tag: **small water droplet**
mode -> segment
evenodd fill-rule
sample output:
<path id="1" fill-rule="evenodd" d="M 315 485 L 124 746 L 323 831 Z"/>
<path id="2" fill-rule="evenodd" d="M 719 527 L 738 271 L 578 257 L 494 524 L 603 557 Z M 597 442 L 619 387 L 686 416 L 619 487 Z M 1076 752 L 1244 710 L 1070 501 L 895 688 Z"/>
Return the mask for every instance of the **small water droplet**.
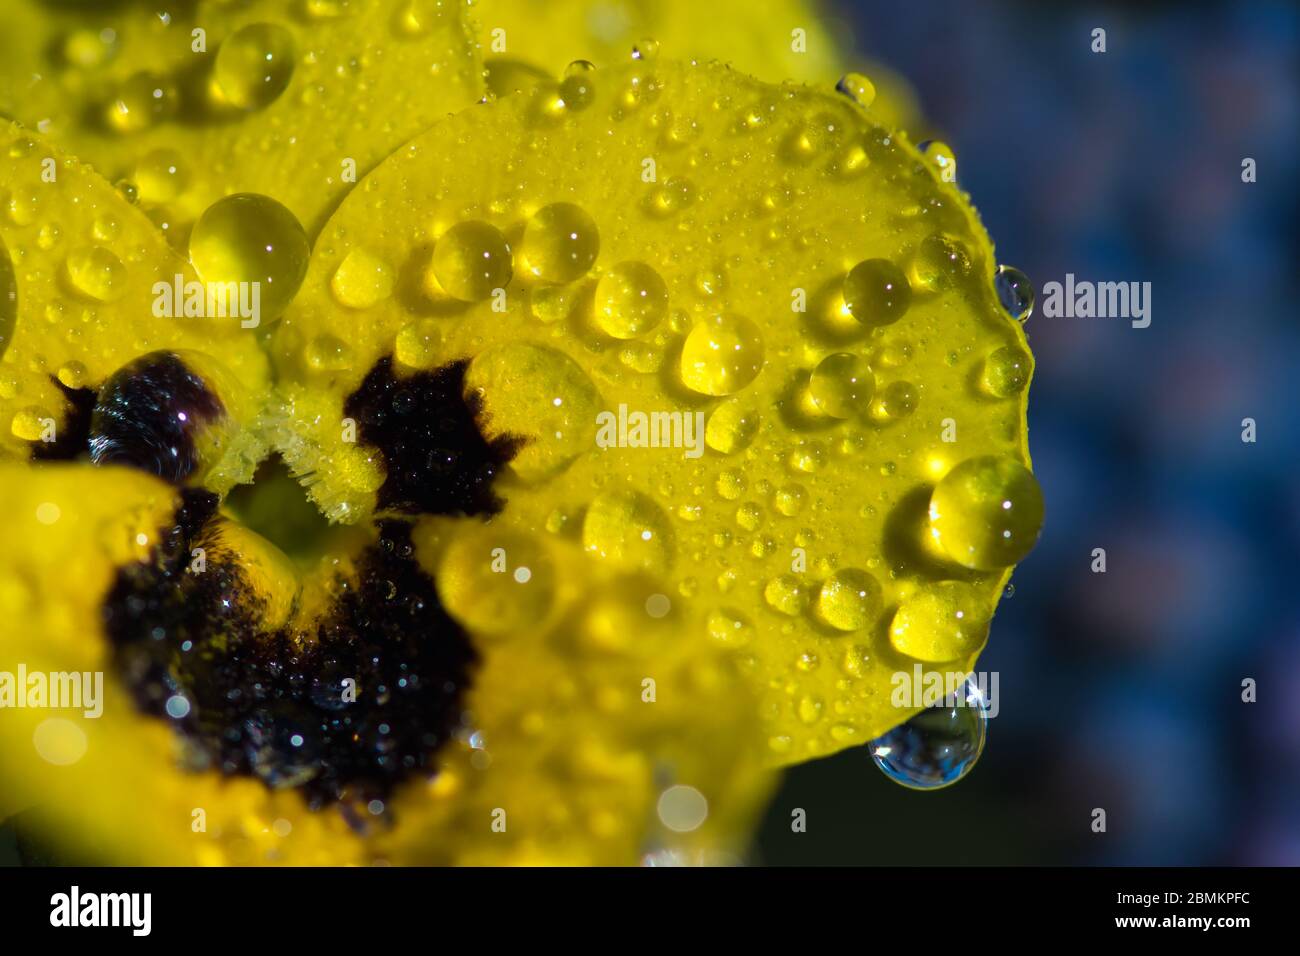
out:
<path id="1" fill-rule="evenodd" d="M 1008 314 L 1019 322 L 1024 323 L 1031 317 L 1035 301 L 1035 293 L 1032 283 L 1024 273 L 1012 267 L 1001 265 L 996 270 L 994 282 L 999 301 Z"/>
<path id="2" fill-rule="evenodd" d="M 847 96 L 864 109 L 869 108 L 874 101 L 876 94 L 875 86 L 869 78 L 859 73 L 849 72 L 841 77 L 836 86 L 836 90 L 840 93 Z"/>
<path id="3" fill-rule="evenodd" d="M 100 301 L 113 301 L 125 293 L 127 279 L 127 269 L 113 252 L 103 246 L 91 246 L 78 249 L 69 254 L 66 264 L 68 276 L 75 288 L 87 297 Z"/>
<path id="4" fill-rule="evenodd" d="M 826 416 L 838 419 L 846 419 L 867 411 L 874 395 L 875 383 L 873 372 L 864 358 L 855 354 L 842 352 L 826 356 L 812 371 L 808 384 L 808 395 L 816 409 Z"/>
<path id="5" fill-rule="evenodd" d="M 471 220 L 455 224 L 438 238 L 431 262 L 433 275 L 442 291 L 453 298 L 463 301 L 481 301 L 491 297 L 495 289 L 504 288 L 513 276 L 514 265 L 510 247 L 502 232 L 487 222 Z"/>
<path id="6" fill-rule="evenodd" d="M 912 291 L 907 279 L 899 268 L 888 259 L 867 259 L 855 265 L 845 278 L 843 285 L 844 305 L 855 320 L 868 327 L 879 327 L 894 323 L 907 311 L 912 299 Z"/>

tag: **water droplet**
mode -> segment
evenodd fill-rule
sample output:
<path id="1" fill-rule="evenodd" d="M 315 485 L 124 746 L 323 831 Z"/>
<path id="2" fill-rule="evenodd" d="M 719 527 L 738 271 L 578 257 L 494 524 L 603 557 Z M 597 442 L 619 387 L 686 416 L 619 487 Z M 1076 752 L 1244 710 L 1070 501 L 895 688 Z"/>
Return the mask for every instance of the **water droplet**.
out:
<path id="1" fill-rule="evenodd" d="M 935 293 L 946 291 L 971 272 L 971 263 L 969 251 L 959 240 L 936 232 L 925 238 L 919 245 L 911 266 L 913 285 Z"/>
<path id="2" fill-rule="evenodd" d="M 74 360 L 62 364 L 57 372 L 57 378 L 61 384 L 70 389 L 79 389 L 86 386 L 88 374 L 87 368 L 83 363 Z"/>
<path id="3" fill-rule="evenodd" d="M 1010 316 L 1023 324 L 1031 317 L 1035 301 L 1035 293 L 1032 283 L 1024 273 L 1012 267 L 999 265 L 995 273 L 994 284 L 1000 303 Z"/>
<path id="4" fill-rule="evenodd" d="M 684 177 L 670 177 L 662 183 L 657 184 L 648 194 L 645 201 L 646 211 L 656 218 L 667 218 L 678 213 L 692 204 L 697 196 L 694 184 Z"/>
<path id="5" fill-rule="evenodd" d="M 747 448 L 757 433 L 759 422 L 758 414 L 738 400 L 733 399 L 719 405 L 710 416 L 706 425 L 705 434 L 706 444 L 713 450 L 725 455 L 734 454 Z"/>
<path id="6" fill-rule="evenodd" d="M 566 109 L 577 111 L 586 107 L 591 101 L 594 95 L 594 65 L 586 60 L 575 60 L 566 67 L 563 78 L 559 85 L 559 95 Z"/>
<path id="7" fill-rule="evenodd" d="M 869 108 L 875 100 L 876 90 L 873 83 L 868 77 L 856 72 L 848 72 L 841 77 L 836 86 L 837 91 L 847 96 L 864 109 Z"/>
<path id="8" fill-rule="evenodd" d="M 294 297 L 306 272 L 310 251 L 305 231 L 291 211 L 271 198 L 256 193 L 239 193 L 220 199 L 205 210 L 190 233 L 189 248 L 191 261 L 204 283 L 258 282 L 262 322 L 277 317 Z"/>
<path id="9" fill-rule="evenodd" d="M 897 651 L 911 658 L 932 663 L 962 660 L 977 652 L 987 640 L 991 609 L 979 590 L 969 584 L 949 581 L 926 586 L 899 604 L 890 626 L 890 642 Z"/>
<path id="10" fill-rule="evenodd" d="M 178 95 L 175 85 L 167 78 L 153 72 L 143 71 L 134 74 L 121 82 L 108 102 L 105 118 L 109 128 L 121 133 L 133 133 L 147 128 L 174 115 L 178 105 Z"/>
<path id="11" fill-rule="evenodd" d="M 599 232 L 593 219 L 580 207 L 570 203 L 560 202 L 543 207 L 527 223 L 523 236 L 521 249 L 526 268 L 533 276 L 547 282 L 564 283 L 573 281 L 589 271 L 598 256 L 600 245 Z"/>
<path id="12" fill-rule="evenodd" d="M 213 69 L 213 81 L 221 99 L 237 108 L 250 111 L 264 108 L 277 99 L 289 85 L 294 70 L 295 56 L 293 36 L 287 28 L 273 23 L 254 23 L 240 28 L 222 43 L 217 53 Z"/>
<path id="13" fill-rule="evenodd" d="M 790 616 L 796 616 L 802 613 L 807 605 L 809 598 L 807 588 L 798 576 L 791 574 L 785 574 L 768 580 L 764 590 L 764 597 L 767 604 L 780 613 Z"/>
<path id="14" fill-rule="evenodd" d="M 1008 567 L 1023 559 L 1034 546 L 1042 525 L 1044 510 L 1042 494 L 1036 479 L 1023 465 L 1011 458 L 991 455 L 967 459 L 949 471 L 934 489 L 929 506 L 930 531 L 934 539 L 950 558 L 966 568 L 992 570 Z"/>
<path id="15" fill-rule="evenodd" d="M 919 399 L 915 387 L 908 381 L 900 380 L 892 383 L 879 394 L 873 407 L 873 417 L 886 421 L 896 421 L 907 417 L 915 411 Z"/>
<path id="16" fill-rule="evenodd" d="M 330 372 L 346 370 L 351 366 L 352 351 L 348 343 L 335 336 L 326 334 L 314 337 L 306 347 L 305 358 L 308 366 L 317 371 Z"/>
<path id="17" fill-rule="evenodd" d="M 610 336 L 620 339 L 634 338 L 655 327 L 666 313 L 668 305 L 668 289 L 662 278 L 651 266 L 639 261 L 626 261 L 615 266 L 600 279 L 596 287 L 594 305 L 596 323 Z"/>
<path id="18" fill-rule="evenodd" d="M 882 598 L 880 586 L 869 572 L 854 568 L 845 568 L 837 571 L 823 583 L 819 591 L 817 602 L 818 617 L 824 623 L 840 631 L 854 631 L 869 626 L 881 611 Z"/>
<path id="19" fill-rule="evenodd" d="M 136 163 L 134 179 L 139 198 L 144 202 L 153 203 L 170 202 L 185 191 L 189 181 L 188 170 L 179 152 L 170 148 L 161 148 L 150 151 Z"/>
<path id="20" fill-rule="evenodd" d="M 1029 379 L 1031 360 L 1027 353 L 1016 345 L 1010 345 L 995 350 L 986 357 L 981 376 L 982 387 L 987 393 L 996 397 L 1004 398 L 1016 395 L 1023 391 Z"/>
<path id="21" fill-rule="evenodd" d="M 845 306 L 855 320 L 869 327 L 885 326 L 897 321 L 909 308 L 912 296 L 910 285 L 901 270 L 887 259 L 869 259 L 855 265 L 843 282 L 843 297 Z"/>
<path id="22" fill-rule="evenodd" d="M 16 189 L 10 194 L 6 203 L 6 211 L 9 218 L 15 225 L 24 226 L 31 224 L 34 220 L 40 207 L 40 198 L 34 189 L 27 187 L 21 187 Z"/>
<path id="23" fill-rule="evenodd" d="M 556 587 L 556 570 L 549 550 L 545 543 L 526 535 L 502 529 L 466 526 L 443 554 L 435 582 L 439 596 L 451 616 L 475 633 L 494 635 L 525 631 L 542 623 L 551 609 Z M 510 567 L 504 570 L 494 557 L 497 548 L 502 550 Z M 529 572 L 521 583 L 516 572 L 525 569 Z"/>
<path id="24" fill-rule="evenodd" d="M 497 228 L 485 222 L 473 220 L 459 223 L 447 230 L 438 240 L 432 257 L 431 268 L 439 286 L 448 295 L 462 301 L 479 301 L 489 298 L 495 289 L 504 288 L 512 278 L 514 266 L 510 247 L 504 235 Z"/>
<path id="25" fill-rule="evenodd" d="M 92 299 L 105 302 L 115 300 L 125 293 L 127 281 L 127 270 L 119 258 L 110 250 L 101 246 L 91 246 L 77 249 L 70 253 L 66 262 L 68 277 L 79 292 Z"/>
<path id="26" fill-rule="evenodd" d="M 660 47 L 659 42 L 652 38 L 644 38 L 636 43 L 633 48 L 631 56 L 633 60 L 646 62 L 654 60 L 658 55 Z"/>
<path id="27" fill-rule="evenodd" d="M 589 506 L 582 528 L 583 546 L 587 551 L 629 570 L 645 570 L 661 574 L 667 571 L 672 561 L 673 551 L 671 523 L 659 505 L 647 496 L 637 491 L 602 492 Z"/>
<path id="28" fill-rule="evenodd" d="M 466 374 L 465 395 L 477 394 L 484 402 L 482 419 L 487 425 L 489 436 L 518 436 L 526 439 L 508 467 L 528 482 L 552 476 L 567 467 L 576 456 L 595 448 L 596 414 L 606 406 L 593 382 L 581 366 L 565 353 L 551 347 L 522 342 L 511 342 L 489 347 L 474 358 Z"/>
<path id="29" fill-rule="evenodd" d="M 754 638 L 754 629 L 750 621 L 742 612 L 729 608 L 719 608 L 710 613 L 707 622 L 707 630 L 712 639 L 722 644 L 732 647 L 739 647 L 747 645 Z"/>
<path id="30" fill-rule="evenodd" d="M 892 780 L 910 789 L 929 790 L 950 785 L 968 774 L 982 754 L 986 738 L 988 705 L 974 682 L 969 679 L 956 695 L 937 706 L 925 709 L 909 720 L 870 742 L 867 747 L 875 764 Z"/>
<path id="31" fill-rule="evenodd" d="M 838 419 L 846 419 L 868 411 L 874 394 L 875 382 L 873 372 L 863 357 L 849 353 L 835 353 L 826 357 L 813 369 L 808 384 L 808 394 L 813 404 L 822 414 Z"/>
<path id="32" fill-rule="evenodd" d="M 11 433 L 18 439 L 31 442 L 41 440 L 45 422 L 53 418 L 48 410 L 39 406 L 28 406 L 15 413 L 11 423 Z"/>
<path id="33" fill-rule="evenodd" d="M 918 147 L 930 164 L 937 170 L 942 182 L 956 182 L 957 172 L 957 164 L 955 154 L 951 148 L 946 143 L 936 140 L 922 142 Z"/>
<path id="34" fill-rule="evenodd" d="M 387 299 L 392 293 L 395 279 L 391 268 L 384 260 L 360 247 L 351 249 L 337 268 L 331 279 L 330 288 L 334 297 L 340 304 L 353 309 L 365 309 Z"/>
<path id="35" fill-rule="evenodd" d="M 411 368 L 424 369 L 435 367 L 439 362 L 444 335 L 441 324 L 432 319 L 422 319 L 404 326 L 398 333 L 395 343 L 395 355 L 399 363 Z"/>
<path id="36" fill-rule="evenodd" d="M 732 394 L 750 384 L 763 368 L 764 346 L 761 331 L 755 323 L 745 317 L 729 313 L 712 316 L 696 324 L 683 344 L 680 362 L 682 381 L 689 388 L 702 394 L 719 396 Z"/>

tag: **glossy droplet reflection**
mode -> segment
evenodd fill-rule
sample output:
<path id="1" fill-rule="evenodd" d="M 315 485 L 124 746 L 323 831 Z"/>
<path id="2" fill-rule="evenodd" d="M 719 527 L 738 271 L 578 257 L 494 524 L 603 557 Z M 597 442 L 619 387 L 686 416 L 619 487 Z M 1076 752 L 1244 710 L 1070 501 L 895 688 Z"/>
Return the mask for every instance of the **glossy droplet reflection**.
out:
<path id="1" fill-rule="evenodd" d="M 762 368 L 764 357 L 764 347 L 761 330 L 750 319 L 734 314 L 718 314 L 698 323 L 691 331 L 683 344 L 680 362 L 682 381 L 689 388 L 702 394 L 719 396 L 732 394 L 752 382 Z"/>
<path id="2" fill-rule="evenodd" d="M 652 329 L 660 322 L 667 310 L 668 302 L 668 290 L 663 280 L 653 268 L 644 262 L 628 261 L 617 265 L 602 277 L 596 287 L 595 300 L 595 319 L 600 328 L 614 338 L 630 339 Z"/>
<path id="3" fill-rule="evenodd" d="M 588 272 L 596 260 L 600 246 L 599 232 L 594 221 L 586 211 L 574 204 L 561 202 L 542 207 L 527 223 L 522 240 L 522 252 L 526 267 L 533 276 L 544 281 L 559 283 L 570 282 Z"/>
<path id="4" fill-rule="evenodd" d="M 504 288 L 510 281 L 514 269 L 510 246 L 505 237 L 498 229 L 486 222 L 472 220 L 459 223 L 452 227 L 439 238 L 434 250 L 431 267 L 438 284 L 447 295 L 462 301 L 479 301 L 489 298 L 495 289 Z"/>
<path id="5" fill-rule="evenodd" d="M 239 109 L 254 110 L 267 106 L 282 94 L 290 82 L 294 68 L 294 44 L 292 35 L 285 27 L 269 23 L 256 23 L 241 28 L 224 41 L 218 51 L 214 65 L 213 80 L 222 98 Z"/>
<path id="6" fill-rule="evenodd" d="M 1032 314 L 1035 301 L 1035 295 L 1032 283 L 1024 273 L 1012 267 L 1002 265 L 997 268 L 994 279 L 995 289 L 1002 307 L 1015 319 L 1020 322 L 1026 322 Z"/>
<path id="7" fill-rule="evenodd" d="M 870 742 L 867 747 L 873 761 L 891 780 L 910 789 L 931 790 L 951 785 L 968 774 L 977 762 L 984 749 L 988 717 L 988 702 L 974 681 L 968 678 L 963 687 L 939 705 L 925 709 L 909 720 Z"/>
<path id="8" fill-rule="evenodd" d="M 991 455 L 967 459 L 949 471 L 933 490 L 929 510 L 930 530 L 934 539 L 952 560 L 970 569 L 991 570 L 1008 567 L 1024 558 L 1036 543 L 1043 522 L 1044 506 L 1041 490 L 1032 473 L 1012 458 Z"/>
<path id="9" fill-rule="evenodd" d="M 294 297 L 306 272 L 310 249 L 304 229 L 292 212 L 271 198 L 256 193 L 237 193 L 217 201 L 206 209 L 196 223 L 189 241 L 190 258 L 201 279 L 207 283 L 258 282 L 262 322 L 278 316 Z"/>
<path id="10" fill-rule="evenodd" d="M 887 259 L 870 259 L 856 264 L 846 277 L 843 284 L 843 298 L 846 307 L 855 320 L 867 326 L 874 327 L 885 326 L 897 321 L 907 311 L 912 299 L 911 289 L 907 279 L 899 268 Z"/>

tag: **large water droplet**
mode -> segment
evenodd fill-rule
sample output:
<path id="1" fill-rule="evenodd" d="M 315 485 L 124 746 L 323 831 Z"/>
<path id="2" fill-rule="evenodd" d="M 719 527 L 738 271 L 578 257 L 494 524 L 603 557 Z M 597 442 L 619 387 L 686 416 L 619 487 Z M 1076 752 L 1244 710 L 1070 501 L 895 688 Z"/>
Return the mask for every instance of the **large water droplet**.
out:
<path id="1" fill-rule="evenodd" d="M 487 222 L 471 220 L 452 225 L 437 241 L 431 263 L 434 277 L 445 294 L 462 301 L 480 301 L 489 298 L 496 289 L 505 287 L 513 276 L 514 265 L 509 244 L 502 232 Z"/>
<path id="2" fill-rule="evenodd" d="M 759 415 L 736 398 L 719 405 L 709 417 L 705 431 L 705 440 L 710 449 L 725 455 L 734 454 L 747 448 L 757 433 L 759 422 Z"/>
<path id="3" fill-rule="evenodd" d="M 835 353 L 826 357 L 813 369 L 808 384 L 808 394 L 813 404 L 822 414 L 838 419 L 846 419 L 868 411 L 874 394 L 875 384 L 873 372 L 863 357 L 850 353 Z"/>
<path id="4" fill-rule="evenodd" d="M 950 558 L 966 568 L 992 570 L 1008 567 L 1024 558 L 1036 543 L 1043 522 L 1044 508 L 1041 490 L 1032 473 L 1017 461 L 1008 457 L 990 455 L 968 459 L 951 469 L 938 484 L 931 495 L 929 514 L 930 531 L 934 539 Z"/>
<path id="5" fill-rule="evenodd" d="M 128 271 L 116 254 L 103 246 L 91 246 L 78 249 L 69 254 L 66 263 L 68 276 L 73 286 L 87 297 L 100 301 L 112 301 L 120 297 L 125 291 Z"/>
<path id="6" fill-rule="evenodd" d="M 614 338 L 625 339 L 634 338 L 658 325 L 667 311 L 669 297 L 667 287 L 660 275 L 648 264 L 636 260 L 617 264 L 599 280 L 595 294 L 595 319 L 600 328 Z"/>
<path id="7" fill-rule="evenodd" d="M 719 396 L 731 394 L 747 386 L 760 372 L 764 359 L 764 346 L 761 331 L 755 323 L 743 316 L 726 313 L 712 316 L 696 324 L 683 343 L 680 361 L 682 381 L 689 388 L 702 394 Z"/>
<path id="8" fill-rule="evenodd" d="M 266 107 L 282 94 L 292 78 L 295 57 L 293 36 L 286 27 L 269 23 L 254 23 L 241 28 L 222 43 L 215 59 L 213 81 L 222 99 L 237 108 L 250 111 Z"/>
<path id="9" fill-rule="evenodd" d="M 572 281 L 587 273 L 595 262 L 600 248 L 599 232 L 593 219 L 580 207 L 570 203 L 560 202 L 543 207 L 527 222 L 522 241 L 522 254 L 527 270 L 535 277 L 548 282 L 563 283 Z"/>
<path id="10" fill-rule="evenodd" d="M 897 321 L 907 311 L 912 298 L 910 285 L 901 270 L 887 259 L 869 259 L 857 264 L 846 277 L 843 284 L 843 297 L 846 308 L 858 322 L 870 327 L 885 326 Z"/>
<path id="11" fill-rule="evenodd" d="M 1019 394 L 1025 387 L 1028 381 L 1030 369 L 1030 357 L 1018 346 L 1010 345 L 995 350 L 986 357 L 981 376 L 981 385 L 987 393 L 996 397 L 1005 398 Z"/>
<path id="12" fill-rule="evenodd" d="M 1031 317 L 1035 301 L 1035 293 L 1032 283 L 1024 273 L 1012 267 L 1001 265 L 996 270 L 994 281 L 995 289 L 1002 307 L 1016 320 L 1023 323 Z"/>
<path id="13" fill-rule="evenodd" d="M 551 608 L 556 584 L 554 563 L 545 544 L 529 536 L 502 529 L 469 527 L 446 549 L 436 579 L 438 593 L 449 614 L 475 633 L 493 635 L 540 626 Z"/>
<path id="14" fill-rule="evenodd" d="M 586 550 L 630 570 L 646 570 L 661 574 L 667 571 L 672 561 L 673 549 L 671 524 L 661 508 L 649 497 L 637 491 L 618 491 L 600 494 L 589 507 L 582 526 L 582 541 Z"/>
<path id="15" fill-rule="evenodd" d="M 294 297 L 306 272 L 310 249 L 304 229 L 290 210 L 269 197 L 253 193 L 237 193 L 217 201 L 206 209 L 195 224 L 189 240 L 190 259 L 204 283 L 258 282 L 262 322 L 278 316 Z"/>
<path id="16" fill-rule="evenodd" d="M 356 309 L 368 308 L 388 298 L 392 293 L 395 279 L 391 268 L 384 260 L 360 247 L 349 251 L 332 276 L 330 286 L 334 298 L 345 307 Z"/>
<path id="17" fill-rule="evenodd" d="M 871 624 L 881 609 L 882 598 L 880 585 L 869 572 L 854 568 L 845 568 L 837 571 L 821 585 L 817 601 L 817 613 L 822 622 L 838 630 L 845 631 L 859 630 Z"/>
<path id="18" fill-rule="evenodd" d="M 908 657 L 927 662 L 945 662 L 963 659 L 981 649 L 987 637 L 991 613 L 987 602 L 976 587 L 960 582 L 941 582 L 934 585 L 928 585 L 902 602 L 896 611 L 890 629 L 890 641 L 894 648 Z"/>
<path id="19" fill-rule="evenodd" d="M 908 721 L 870 742 L 867 747 L 875 764 L 892 780 L 911 789 L 930 790 L 948 786 L 968 774 L 982 754 L 986 739 L 988 705 L 975 682 L 969 679 L 959 691 L 941 704 L 922 711 Z"/>
<path id="20" fill-rule="evenodd" d="M 180 154 L 176 150 L 164 147 L 150 151 L 136 163 L 134 180 L 139 197 L 143 202 L 154 203 L 169 202 L 182 193 L 188 185 L 188 170 Z"/>
<path id="21" fill-rule="evenodd" d="M 121 82 L 108 102 L 105 118 L 109 128 L 121 133 L 138 132 L 172 116 L 178 107 L 178 95 L 175 85 L 167 78 L 152 72 L 143 71 L 134 74 Z"/>

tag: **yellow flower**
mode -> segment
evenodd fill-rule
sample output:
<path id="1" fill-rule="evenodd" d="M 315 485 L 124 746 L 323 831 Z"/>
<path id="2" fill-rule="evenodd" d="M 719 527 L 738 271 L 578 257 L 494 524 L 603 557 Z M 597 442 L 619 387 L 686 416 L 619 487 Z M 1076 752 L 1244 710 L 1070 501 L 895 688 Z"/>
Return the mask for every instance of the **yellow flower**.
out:
<path id="1" fill-rule="evenodd" d="M 994 252 L 940 142 L 918 151 L 904 131 L 920 125 L 903 86 L 843 72 L 829 33 L 800 3 L 779 3 L 764 25 L 689 3 L 532 6 L 511 0 L 427 5 L 419 0 L 204 3 L 173 18 L 129 5 L 93 31 L 77 13 L 20 0 L 0 16 L 13 66 L 0 77 L 0 110 L 23 120 L 0 134 L 0 403 L 0 533 L 15 544 L 0 556 L 0 704 L 0 764 L 20 804 L 41 803 L 60 841 L 113 861 L 208 863 L 714 862 L 735 859 L 772 780 L 764 770 L 868 742 L 917 712 L 891 699 L 895 674 L 973 669 L 1002 587 L 1038 536 L 1043 501 L 1029 469 L 1024 409 L 1032 362 L 1020 325 L 999 301 Z M 22 675 L 103 674 L 102 717 L 36 703 Z M 296 488 L 267 478 L 271 455 L 280 457 L 334 527 L 305 530 L 294 514 Z M 713 60 L 821 82 L 819 89 L 754 80 Z"/>

